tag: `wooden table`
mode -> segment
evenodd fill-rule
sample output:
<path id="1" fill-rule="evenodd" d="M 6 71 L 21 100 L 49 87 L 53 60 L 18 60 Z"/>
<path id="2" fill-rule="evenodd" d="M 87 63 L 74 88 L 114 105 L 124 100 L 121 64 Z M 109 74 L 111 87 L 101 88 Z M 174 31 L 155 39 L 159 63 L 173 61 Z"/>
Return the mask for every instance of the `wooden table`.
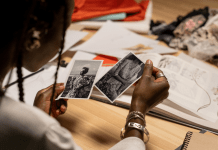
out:
<path id="1" fill-rule="evenodd" d="M 120 131 L 123 127 L 125 123 L 125 119 L 128 113 L 128 110 L 114 106 L 106 104 L 91 99 L 89 100 L 68 100 L 68 109 L 66 113 L 57 119 L 61 124 L 62 126 L 66 128 L 71 132 L 73 137 L 77 144 L 81 146 L 85 150 L 103 150 L 108 149 L 120 141 Z M 187 132 L 188 131 L 200 132 L 198 130 L 194 129 L 174 123 L 160 119 L 148 115 L 146 116 L 147 128 L 150 133 L 150 141 L 146 146 L 148 150 L 171 150 L 175 149 L 182 144 L 182 143 Z M 176 19 L 177 15 L 185 15 L 194 9 L 201 8 L 205 6 L 210 6 L 218 9 L 218 0 L 153 0 L 153 20 L 165 20 L 167 24 Z M 73 52 L 67 52 L 63 55 L 68 62 L 71 58 L 73 56 Z M 83 42 L 90 38 L 96 31 L 89 30 L 89 34 L 81 41 Z M 145 35 L 146 37 L 155 38 L 155 36 L 149 36 Z M 206 134 L 214 135 L 210 133 L 206 133 Z"/>

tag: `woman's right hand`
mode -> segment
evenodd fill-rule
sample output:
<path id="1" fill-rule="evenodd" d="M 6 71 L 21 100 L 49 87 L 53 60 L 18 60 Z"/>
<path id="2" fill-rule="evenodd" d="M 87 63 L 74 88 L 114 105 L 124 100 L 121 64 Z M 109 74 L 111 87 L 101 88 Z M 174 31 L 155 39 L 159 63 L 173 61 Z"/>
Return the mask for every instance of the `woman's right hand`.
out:
<path id="1" fill-rule="evenodd" d="M 130 111 L 139 111 L 143 113 L 145 115 L 150 109 L 154 107 L 168 97 L 169 93 L 168 91 L 170 86 L 166 78 L 166 77 L 155 78 L 157 74 L 162 73 L 162 71 L 155 67 L 153 67 L 153 63 L 151 60 L 147 60 L 145 65 L 144 67 L 144 71 L 142 76 L 138 83 L 137 83 L 134 91 L 133 94 Z"/>

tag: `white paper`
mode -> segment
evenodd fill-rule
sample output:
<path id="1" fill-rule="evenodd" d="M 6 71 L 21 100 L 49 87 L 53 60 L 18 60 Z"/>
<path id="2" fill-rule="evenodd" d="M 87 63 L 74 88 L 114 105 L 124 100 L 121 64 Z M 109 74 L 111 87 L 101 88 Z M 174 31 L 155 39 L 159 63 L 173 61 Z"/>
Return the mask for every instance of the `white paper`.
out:
<path id="1" fill-rule="evenodd" d="M 147 8 L 145 16 L 145 20 L 139 21 L 117 22 L 115 22 L 115 24 L 123 27 L 133 31 L 136 32 L 140 33 L 144 33 L 144 34 L 149 32 L 150 28 L 150 22 L 152 15 L 152 8 L 153 6 L 152 1 L 149 1 L 149 4 Z M 77 22 L 73 24 L 80 25 L 81 25 L 85 27 L 85 28 L 94 29 L 98 29 L 104 25 L 105 25 L 105 22 L 99 21 L 79 21 L 81 22 Z"/>
<path id="2" fill-rule="evenodd" d="M 44 70 L 39 73 L 32 76 L 24 80 L 23 85 L 24 93 L 24 97 L 25 103 L 32 106 L 36 95 L 38 91 L 43 89 L 53 84 L 54 82 L 54 75 L 56 71 L 56 66 L 52 66 L 49 68 Z M 18 85 L 16 84 L 14 84 L 7 89 L 6 96 L 7 96 L 16 101 L 19 101 L 19 92 Z M 65 68 L 60 67 L 58 75 L 57 83 L 64 83 L 65 79 L 64 81 L 62 77 L 65 69 Z M 17 80 L 16 73 L 16 69 L 13 69 L 13 76 L 11 81 L 13 81 Z M 29 75 L 32 72 L 27 71 L 26 69 L 22 68 L 23 72 L 24 72 L 23 76 Z M 5 78 L 5 83 L 7 79 L 8 78 Z"/>
<path id="3" fill-rule="evenodd" d="M 69 28 L 66 32 L 65 38 L 65 42 L 63 52 L 61 53 L 64 53 L 66 51 L 79 41 L 85 37 L 88 33 L 89 32 L 84 32 L 73 30 L 69 30 Z M 58 54 L 52 58 L 49 62 L 50 62 L 57 58 L 58 56 Z"/>
<path id="4" fill-rule="evenodd" d="M 168 99 L 181 106 L 191 111 L 205 119 L 214 122 L 217 120 L 217 105 L 216 107 L 214 100 L 213 102 L 214 96 L 214 95 L 211 90 L 214 86 L 212 82 L 218 83 L 218 80 L 212 80 L 213 78 L 213 74 L 208 71 L 193 65 L 173 56 L 163 56 L 160 61 L 158 66 L 164 73 L 167 78 L 170 85 L 169 95 Z M 207 104 L 211 104 L 208 107 L 198 110 L 203 106 Z"/>
<path id="5" fill-rule="evenodd" d="M 145 62 L 149 59 L 153 62 L 153 66 L 157 67 L 159 62 L 162 57 L 162 56 L 156 53 L 150 53 L 146 54 L 140 54 L 136 56 L 144 62 L 142 63 L 147 63 Z"/>
<path id="6" fill-rule="evenodd" d="M 117 57 L 121 58 L 125 57 L 130 52 L 137 54 L 139 52 L 136 50 L 132 50 L 132 47 L 136 47 L 137 45 L 141 45 L 148 49 L 143 51 L 142 53 L 154 53 L 152 52 L 164 54 L 165 53 L 174 53 L 178 51 L 176 50 L 159 45 L 158 46 L 158 41 L 144 37 L 128 30 L 117 25 L 110 21 L 109 21 L 94 35 L 93 35 L 91 39 L 80 45 L 69 49 L 73 51 L 77 50 L 86 51 L 92 53 L 96 53 L 108 55 Z"/>

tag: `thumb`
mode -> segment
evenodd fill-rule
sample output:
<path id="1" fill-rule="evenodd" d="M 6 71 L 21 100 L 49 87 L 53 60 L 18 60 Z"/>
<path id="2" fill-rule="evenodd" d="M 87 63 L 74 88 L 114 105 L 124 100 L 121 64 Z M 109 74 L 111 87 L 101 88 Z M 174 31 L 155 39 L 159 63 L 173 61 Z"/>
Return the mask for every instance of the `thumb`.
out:
<path id="1" fill-rule="evenodd" d="M 145 64 L 143 73 L 142 78 L 143 78 L 147 77 L 145 78 L 150 77 L 152 76 L 153 68 L 153 62 L 149 59 L 148 59 Z"/>
<path id="2" fill-rule="evenodd" d="M 55 92 L 54 96 L 55 98 L 59 96 L 57 95 L 59 95 L 64 91 L 65 87 L 64 85 L 59 85 L 55 87 Z"/>

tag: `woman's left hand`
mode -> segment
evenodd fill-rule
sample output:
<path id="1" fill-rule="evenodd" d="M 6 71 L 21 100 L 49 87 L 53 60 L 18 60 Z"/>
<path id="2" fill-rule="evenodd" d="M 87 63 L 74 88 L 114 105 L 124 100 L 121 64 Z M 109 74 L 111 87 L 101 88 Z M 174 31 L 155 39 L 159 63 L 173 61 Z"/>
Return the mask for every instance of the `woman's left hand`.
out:
<path id="1" fill-rule="evenodd" d="M 51 112 L 51 116 L 55 117 L 56 118 L 60 115 L 65 113 L 67 109 L 67 100 L 69 99 L 65 99 L 55 100 L 63 91 L 65 87 L 64 88 L 64 83 L 57 83 L 55 88 L 55 92 L 52 104 Z M 42 110 L 46 113 L 49 114 L 50 104 L 50 99 L 52 95 L 53 85 L 52 85 L 48 87 L 39 91 L 36 95 L 34 102 L 34 106 L 35 106 Z"/>

